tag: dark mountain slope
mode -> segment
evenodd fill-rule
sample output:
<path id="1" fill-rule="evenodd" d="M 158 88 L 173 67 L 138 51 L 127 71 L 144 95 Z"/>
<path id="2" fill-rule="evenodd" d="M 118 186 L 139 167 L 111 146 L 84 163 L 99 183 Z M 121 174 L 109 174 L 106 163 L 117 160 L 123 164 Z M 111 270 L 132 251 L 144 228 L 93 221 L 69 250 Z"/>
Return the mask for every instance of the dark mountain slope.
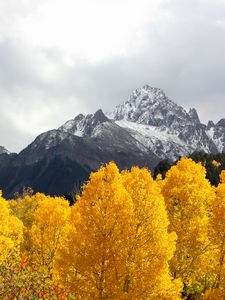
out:
<path id="1" fill-rule="evenodd" d="M 60 195 L 68 193 L 73 190 L 75 185 L 79 185 L 84 181 L 88 179 L 90 172 L 98 169 L 102 163 L 106 163 L 110 161 L 115 161 L 121 169 L 128 168 L 134 165 L 145 166 L 152 169 L 159 161 L 158 157 L 142 146 L 144 151 L 142 153 L 137 145 L 139 143 L 124 129 L 120 127 L 106 118 L 92 128 L 95 134 L 91 136 L 80 137 L 64 131 L 60 129 L 47 132 L 40 135 L 26 148 L 19 154 L 12 157 L 7 164 L 0 161 L 0 184 L 6 197 L 12 197 L 15 192 L 19 192 L 25 187 L 31 187 L 36 191 L 44 192 L 53 195 Z"/>

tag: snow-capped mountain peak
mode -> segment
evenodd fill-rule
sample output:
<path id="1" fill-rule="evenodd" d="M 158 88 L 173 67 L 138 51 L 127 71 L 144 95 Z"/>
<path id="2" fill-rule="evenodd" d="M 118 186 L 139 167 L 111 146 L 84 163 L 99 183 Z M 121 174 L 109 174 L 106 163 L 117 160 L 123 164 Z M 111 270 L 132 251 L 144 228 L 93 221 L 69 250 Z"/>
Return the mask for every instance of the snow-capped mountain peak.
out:
<path id="1" fill-rule="evenodd" d="M 10 153 L 5 147 L 1 146 L 0 147 L 0 154 L 10 154 Z"/>
<path id="2" fill-rule="evenodd" d="M 161 89 L 152 87 L 148 85 L 144 85 L 143 87 L 135 90 L 124 104 L 119 105 L 111 112 L 106 115 L 120 126 L 127 129 L 138 141 L 140 141 L 161 158 L 165 158 L 168 157 L 174 159 L 181 155 L 187 155 L 196 150 L 202 150 L 206 152 L 217 152 L 217 147 L 206 132 L 206 126 L 200 122 L 196 109 L 192 108 L 188 112 L 182 107 L 178 105 L 166 96 L 165 92 Z"/>
<path id="3" fill-rule="evenodd" d="M 47 135 L 42 135 L 38 138 L 42 138 L 46 149 L 51 148 L 68 137 L 68 135 L 76 136 L 95 141 L 101 141 L 104 145 L 109 144 L 113 141 L 115 136 L 117 136 L 118 146 L 121 141 L 119 137 L 123 136 L 123 145 L 128 146 L 129 142 L 136 145 L 141 153 L 148 151 L 155 154 L 159 159 L 169 158 L 173 160 L 180 156 L 186 156 L 197 150 L 201 150 L 210 153 L 225 151 L 225 119 L 220 120 L 217 124 L 209 122 L 207 126 L 201 123 L 196 109 L 192 108 L 188 111 L 178 105 L 168 97 L 162 89 L 152 87 L 148 85 L 144 86 L 133 91 L 126 101 L 120 105 L 116 106 L 112 112 L 104 114 L 101 108 L 93 114 L 84 115 L 80 114 L 73 119 L 68 121 L 63 125 L 54 131 L 50 131 Z"/>
<path id="4" fill-rule="evenodd" d="M 95 128 L 99 125 L 105 122 L 110 122 L 110 121 L 106 116 L 101 109 L 99 109 L 93 114 L 89 114 L 85 116 L 81 114 L 77 116 L 72 120 L 68 121 L 63 125 L 58 129 L 60 130 L 65 131 L 77 136 L 91 136 Z"/>
<path id="5" fill-rule="evenodd" d="M 197 112 L 195 108 L 191 108 L 188 113 L 192 121 L 197 124 L 200 124 L 200 120 Z"/>
<path id="6" fill-rule="evenodd" d="M 133 138 L 141 151 L 151 151 L 161 159 L 168 158 L 175 159 L 179 156 L 186 156 L 197 150 L 202 150 L 206 152 L 216 152 L 225 150 L 225 119 L 220 120 L 216 125 L 211 121 L 207 126 L 200 122 L 198 114 L 195 108 L 192 108 L 188 111 L 178 105 L 168 97 L 162 89 L 146 85 L 133 91 L 126 101 L 116 107 L 112 112 L 104 114 L 100 108 L 96 113 L 85 115 L 81 114 L 77 115 L 74 119 L 67 122 L 58 129 L 63 132 L 71 134 L 76 136 L 90 138 L 102 138 L 109 137 L 113 138 L 113 134 L 118 133 L 120 127 L 125 131 Z"/>
<path id="7" fill-rule="evenodd" d="M 188 114 L 181 106 L 179 106 L 167 97 L 162 89 L 150 87 L 149 85 L 144 85 L 143 87 L 135 90 L 128 99 L 123 104 L 119 105 L 111 112 L 107 114 L 108 117 L 117 121 L 122 120 L 159 127 L 163 126 L 173 131 L 174 134 L 177 130 L 179 131 L 181 127 L 187 124 L 200 123 L 197 113 L 195 109 L 191 109 Z"/>

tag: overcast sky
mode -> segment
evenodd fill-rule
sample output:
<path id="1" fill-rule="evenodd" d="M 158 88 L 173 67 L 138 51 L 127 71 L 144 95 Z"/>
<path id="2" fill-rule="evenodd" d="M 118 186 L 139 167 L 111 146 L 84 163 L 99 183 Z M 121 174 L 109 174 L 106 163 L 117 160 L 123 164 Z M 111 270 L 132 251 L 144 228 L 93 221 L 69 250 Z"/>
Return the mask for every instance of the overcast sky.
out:
<path id="1" fill-rule="evenodd" d="M 206 123 L 209 118 L 216 121 L 225 116 L 225 0 L 0 0 L 0 102 L 1 106 L 0 127 L 0 144 L 12 151 L 19 151 L 30 143 L 41 132 L 58 127 L 68 120 L 73 118 L 79 113 L 90 113 L 100 108 L 109 112 L 115 105 L 124 102 L 133 90 L 146 84 L 162 88 L 171 99 L 188 109 L 193 106 L 198 110 L 201 120 Z"/>

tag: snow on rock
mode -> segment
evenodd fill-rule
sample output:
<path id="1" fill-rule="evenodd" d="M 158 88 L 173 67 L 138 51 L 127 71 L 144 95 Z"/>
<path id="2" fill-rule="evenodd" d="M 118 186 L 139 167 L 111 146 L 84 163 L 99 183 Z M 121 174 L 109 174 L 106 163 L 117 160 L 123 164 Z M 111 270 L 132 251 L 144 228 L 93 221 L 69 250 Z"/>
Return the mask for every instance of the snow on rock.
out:
<path id="1" fill-rule="evenodd" d="M 220 121 L 215 124 L 211 121 L 210 120 L 207 126 L 207 134 L 212 141 L 213 141 L 217 148 L 218 152 L 225 152 L 225 119 L 221 119 Z"/>
<path id="2" fill-rule="evenodd" d="M 60 130 L 71 133 L 71 134 L 82 137 L 83 136 L 89 136 L 91 135 L 94 128 L 98 125 L 107 121 L 109 121 L 102 111 L 103 110 L 99 110 L 94 114 L 90 114 L 86 116 L 80 114 L 74 118 L 74 119 L 67 122 L 62 126 L 58 129 Z"/>
<path id="3" fill-rule="evenodd" d="M 0 154 L 10 154 L 10 153 L 5 147 L 1 146 L 0 147 Z"/>
<path id="4" fill-rule="evenodd" d="M 190 109 L 189 112 L 169 99 L 161 89 L 153 88 L 148 85 L 146 85 L 134 91 L 129 98 L 129 99 L 122 104 L 117 106 L 112 112 L 107 114 L 108 117 L 116 121 L 117 124 L 131 131 L 132 135 L 138 140 L 145 144 L 155 153 L 162 158 L 168 157 L 172 159 L 176 158 L 181 155 L 188 155 L 194 151 L 198 150 L 202 150 L 206 152 L 216 152 L 217 150 L 215 144 L 206 133 L 206 126 L 200 122 L 197 112 L 194 108 Z"/>
<path id="5" fill-rule="evenodd" d="M 56 146 L 66 138 L 68 137 L 68 135 L 67 133 L 60 130 L 50 130 L 50 131 L 43 133 L 37 137 L 31 145 L 30 144 L 31 149 L 34 149 L 41 146 L 43 148 L 46 150 L 47 150 L 55 146 Z"/>
<path id="6" fill-rule="evenodd" d="M 165 126 L 173 131 L 180 130 L 181 127 L 187 124 L 199 123 L 199 119 L 195 110 L 191 110 L 188 114 L 184 109 L 176 104 L 166 96 L 163 90 L 157 88 L 153 88 L 148 85 L 146 85 L 134 91 L 129 98 L 129 99 L 122 104 L 117 106 L 112 112 L 107 114 L 108 117 L 115 120 L 125 120 L 141 124 L 145 124 L 154 126 L 158 127 L 161 126 Z"/>
<path id="7" fill-rule="evenodd" d="M 136 123 L 124 120 L 119 120 L 121 121 L 116 121 L 116 124 L 124 128 L 127 128 L 132 136 L 152 151 L 158 156 L 163 159 L 169 157 L 172 159 L 176 159 L 180 155 L 185 155 L 190 152 L 186 144 L 175 134 L 171 134 L 164 130 L 160 130 L 160 128 L 149 125 L 138 124 Z"/>

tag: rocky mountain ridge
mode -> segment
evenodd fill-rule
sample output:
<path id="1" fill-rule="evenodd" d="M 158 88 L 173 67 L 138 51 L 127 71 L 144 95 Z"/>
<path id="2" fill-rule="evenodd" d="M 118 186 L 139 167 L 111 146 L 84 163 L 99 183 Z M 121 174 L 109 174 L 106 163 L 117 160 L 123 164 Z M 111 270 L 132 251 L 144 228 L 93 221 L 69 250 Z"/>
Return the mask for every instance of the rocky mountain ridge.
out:
<path id="1" fill-rule="evenodd" d="M 137 144 L 141 151 L 151 151 L 160 159 L 169 158 L 173 160 L 181 156 L 187 156 L 197 150 L 209 153 L 225 152 L 225 119 L 220 120 L 216 125 L 210 120 L 207 126 L 201 123 L 197 112 L 195 108 L 191 108 L 188 112 L 185 109 L 178 105 L 166 96 L 163 90 L 146 85 L 141 88 L 136 89 L 126 101 L 117 107 L 111 112 L 105 114 L 100 110 L 93 114 L 85 116 L 81 114 L 69 121 L 58 129 L 82 137 L 94 137 L 102 134 L 101 130 L 107 123 L 109 128 L 115 124 L 124 129 L 136 140 Z"/>
<path id="2" fill-rule="evenodd" d="M 68 121 L 57 129 L 53 129 L 38 136 L 34 141 L 18 154 L 10 154 L 4 148 L 0 148 L 0 187 L 8 197 L 19 191 L 25 186 L 30 186 L 35 190 L 55 195 L 69 193 L 74 189 L 74 185 L 79 186 L 81 182 L 87 179 L 91 171 L 98 169 L 101 164 L 114 160 L 120 168 L 129 168 L 133 165 L 153 169 L 161 159 L 168 158 L 174 160 L 181 156 L 187 156 L 197 150 L 212 153 L 225 152 L 225 118 L 215 124 L 210 120 L 207 125 L 200 123 L 197 111 L 193 108 L 187 111 L 166 96 L 163 90 L 145 85 L 132 93 L 128 100 L 117 106 L 111 113 L 104 113 L 101 109 L 93 114 L 84 115 L 79 113 L 73 120 Z"/>

